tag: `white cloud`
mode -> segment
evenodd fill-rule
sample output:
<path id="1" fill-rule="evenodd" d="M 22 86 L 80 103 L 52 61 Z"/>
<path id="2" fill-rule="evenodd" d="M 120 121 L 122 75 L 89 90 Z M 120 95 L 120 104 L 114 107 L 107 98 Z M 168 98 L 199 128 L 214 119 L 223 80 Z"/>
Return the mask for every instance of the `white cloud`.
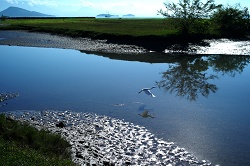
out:
<path id="1" fill-rule="evenodd" d="M 54 0 L 27 0 L 28 5 L 33 6 L 39 5 L 40 6 L 51 6 L 56 7 L 57 6 L 57 2 Z"/>
<path id="2" fill-rule="evenodd" d="M 108 11 L 112 14 L 126 14 L 130 13 L 138 15 L 156 15 L 158 10 L 163 7 L 163 3 L 161 0 L 152 2 L 151 0 L 137 1 L 133 0 L 119 1 L 112 0 L 106 1 L 101 1 L 97 0 L 93 2 L 94 1 L 86 0 L 80 0 L 80 4 L 82 7 L 86 7 L 93 8 L 100 11 L 104 12 Z"/>
<path id="3" fill-rule="evenodd" d="M 4 0 L 7 2 L 11 4 L 18 4 L 18 0 Z"/>
<path id="4" fill-rule="evenodd" d="M 28 4 L 30 6 L 37 6 L 35 5 L 44 6 L 51 6 L 56 7 L 57 5 L 57 4 L 56 0 L 4 0 L 7 2 L 11 4 Z"/>
<path id="5" fill-rule="evenodd" d="M 95 8 L 96 6 L 97 5 L 92 2 L 85 0 L 80 0 L 80 6 L 85 7 Z"/>

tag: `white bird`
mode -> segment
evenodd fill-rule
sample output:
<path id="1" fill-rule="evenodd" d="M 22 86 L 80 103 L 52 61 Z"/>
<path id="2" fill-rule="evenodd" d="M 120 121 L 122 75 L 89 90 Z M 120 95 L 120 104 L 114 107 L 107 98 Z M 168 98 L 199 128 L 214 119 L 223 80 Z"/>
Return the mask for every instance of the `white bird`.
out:
<path id="1" fill-rule="evenodd" d="M 154 88 L 155 88 L 157 87 L 154 87 L 150 88 L 144 88 L 140 91 L 137 93 L 141 93 L 142 91 L 146 93 L 148 95 L 152 97 L 157 97 L 153 94 L 152 94 L 150 90 Z"/>

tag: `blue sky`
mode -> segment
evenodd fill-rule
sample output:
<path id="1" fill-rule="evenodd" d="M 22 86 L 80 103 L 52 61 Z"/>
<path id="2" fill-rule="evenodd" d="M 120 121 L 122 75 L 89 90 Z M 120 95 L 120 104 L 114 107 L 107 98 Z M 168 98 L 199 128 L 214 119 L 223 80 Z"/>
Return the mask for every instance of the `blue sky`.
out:
<path id="1" fill-rule="evenodd" d="M 13 6 L 22 8 L 33 11 L 37 11 L 43 13 L 58 16 L 95 16 L 98 14 L 108 13 L 121 16 L 127 14 L 133 14 L 139 17 L 157 17 L 157 10 L 164 8 L 163 4 L 166 0 L 125 0 L 121 1 L 115 0 L 0 0 L 0 12 L 8 7 Z M 238 3 L 239 3 L 243 6 L 250 8 L 250 0 L 215 0 L 216 4 L 228 4 L 232 5 Z M 177 2 L 180 0 L 168 0 L 170 2 Z"/>

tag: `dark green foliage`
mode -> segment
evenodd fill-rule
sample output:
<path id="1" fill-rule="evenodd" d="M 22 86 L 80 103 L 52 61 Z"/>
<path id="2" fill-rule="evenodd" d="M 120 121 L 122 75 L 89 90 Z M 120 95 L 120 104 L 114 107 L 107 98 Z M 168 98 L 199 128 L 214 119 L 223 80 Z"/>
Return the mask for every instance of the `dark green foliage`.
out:
<path id="1" fill-rule="evenodd" d="M 221 8 L 214 14 L 212 18 L 213 22 L 217 28 L 217 29 L 222 36 L 228 36 L 237 37 L 242 36 L 249 35 L 250 25 L 250 18 L 249 11 L 247 7 L 241 8 L 240 5 L 236 5 L 234 6 L 229 6 Z"/>
<path id="2" fill-rule="evenodd" d="M 191 33 L 192 29 L 197 29 L 200 31 L 207 31 L 208 29 L 207 25 L 202 23 L 202 19 L 207 18 L 211 16 L 215 9 L 219 8 L 222 5 L 216 5 L 214 4 L 214 0 L 208 0 L 204 3 L 199 0 L 179 0 L 179 3 L 164 3 L 165 6 L 167 10 L 165 11 L 162 10 L 158 11 L 159 13 L 167 18 L 169 18 L 173 19 L 173 24 L 177 27 L 179 27 L 179 31 L 184 35 Z"/>
<path id="3" fill-rule="evenodd" d="M 0 141 L 0 165 L 9 166 L 21 166 L 19 165 L 27 166 L 40 165 L 44 166 L 59 165 L 63 166 L 64 165 L 70 166 L 75 165 L 69 160 L 62 159 L 56 158 L 52 158 L 41 153 L 33 149 L 29 148 L 24 148 L 19 146 L 12 142 L 8 142 L 1 140 Z"/>
<path id="4" fill-rule="evenodd" d="M 49 166 L 49 160 L 53 163 L 69 163 L 66 165 L 72 165 L 70 159 L 70 155 L 67 149 L 70 147 L 69 143 L 62 139 L 60 135 L 51 134 L 47 131 L 43 130 L 39 131 L 36 128 L 32 127 L 26 123 L 22 123 L 9 118 L 4 115 L 0 115 L 0 159 L 1 157 L 0 165 L 8 165 L 8 162 L 15 160 L 16 164 L 13 165 L 18 165 L 23 162 L 26 166 L 30 162 L 38 161 L 42 163 L 46 160 Z M 6 160 L 1 160 L 4 158 Z"/>

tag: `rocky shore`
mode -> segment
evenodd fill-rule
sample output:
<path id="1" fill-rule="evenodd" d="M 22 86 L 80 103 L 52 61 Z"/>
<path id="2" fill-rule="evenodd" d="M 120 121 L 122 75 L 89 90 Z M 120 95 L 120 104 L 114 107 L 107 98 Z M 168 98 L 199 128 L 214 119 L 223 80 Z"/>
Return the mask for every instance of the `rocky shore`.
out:
<path id="1" fill-rule="evenodd" d="M 212 164 L 204 160 L 199 160 L 183 148 L 179 147 L 172 142 L 167 142 L 161 139 L 159 139 L 153 134 L 143 127 L 121 120 L 105 116 L 102 116 L 90 113 L 80 113 L 68 111 L 63 112 L 57 111 L 17 111 L 13 112 L 7 112 L 6 115 L 14 119 L 27 122 L 39 129 L 46 129 L 54 133 L 61 134 L 71 145 L 72 160 L 79 165 L 160 165 L 169 166 L 182 165 L 207 166 Z"/>
<path id="2" fill-rule="evenodd" d="M 144 48 L 137 46 L 133 45 L 117 44 L 109 43 L 105 40 L 95 40 L 87 38 L 74 38 L 63 36 L 53 35 L 46 33 L 29 32 L 25 31 L 0 31 L 0 45 L 22 46 L 31 47 L 57 48 L 69 49 L 82 50 L 80 51 L 102 52 L 110 53 L 125 54 L 138 54 L 147 52 L 148 51 Z"/>

